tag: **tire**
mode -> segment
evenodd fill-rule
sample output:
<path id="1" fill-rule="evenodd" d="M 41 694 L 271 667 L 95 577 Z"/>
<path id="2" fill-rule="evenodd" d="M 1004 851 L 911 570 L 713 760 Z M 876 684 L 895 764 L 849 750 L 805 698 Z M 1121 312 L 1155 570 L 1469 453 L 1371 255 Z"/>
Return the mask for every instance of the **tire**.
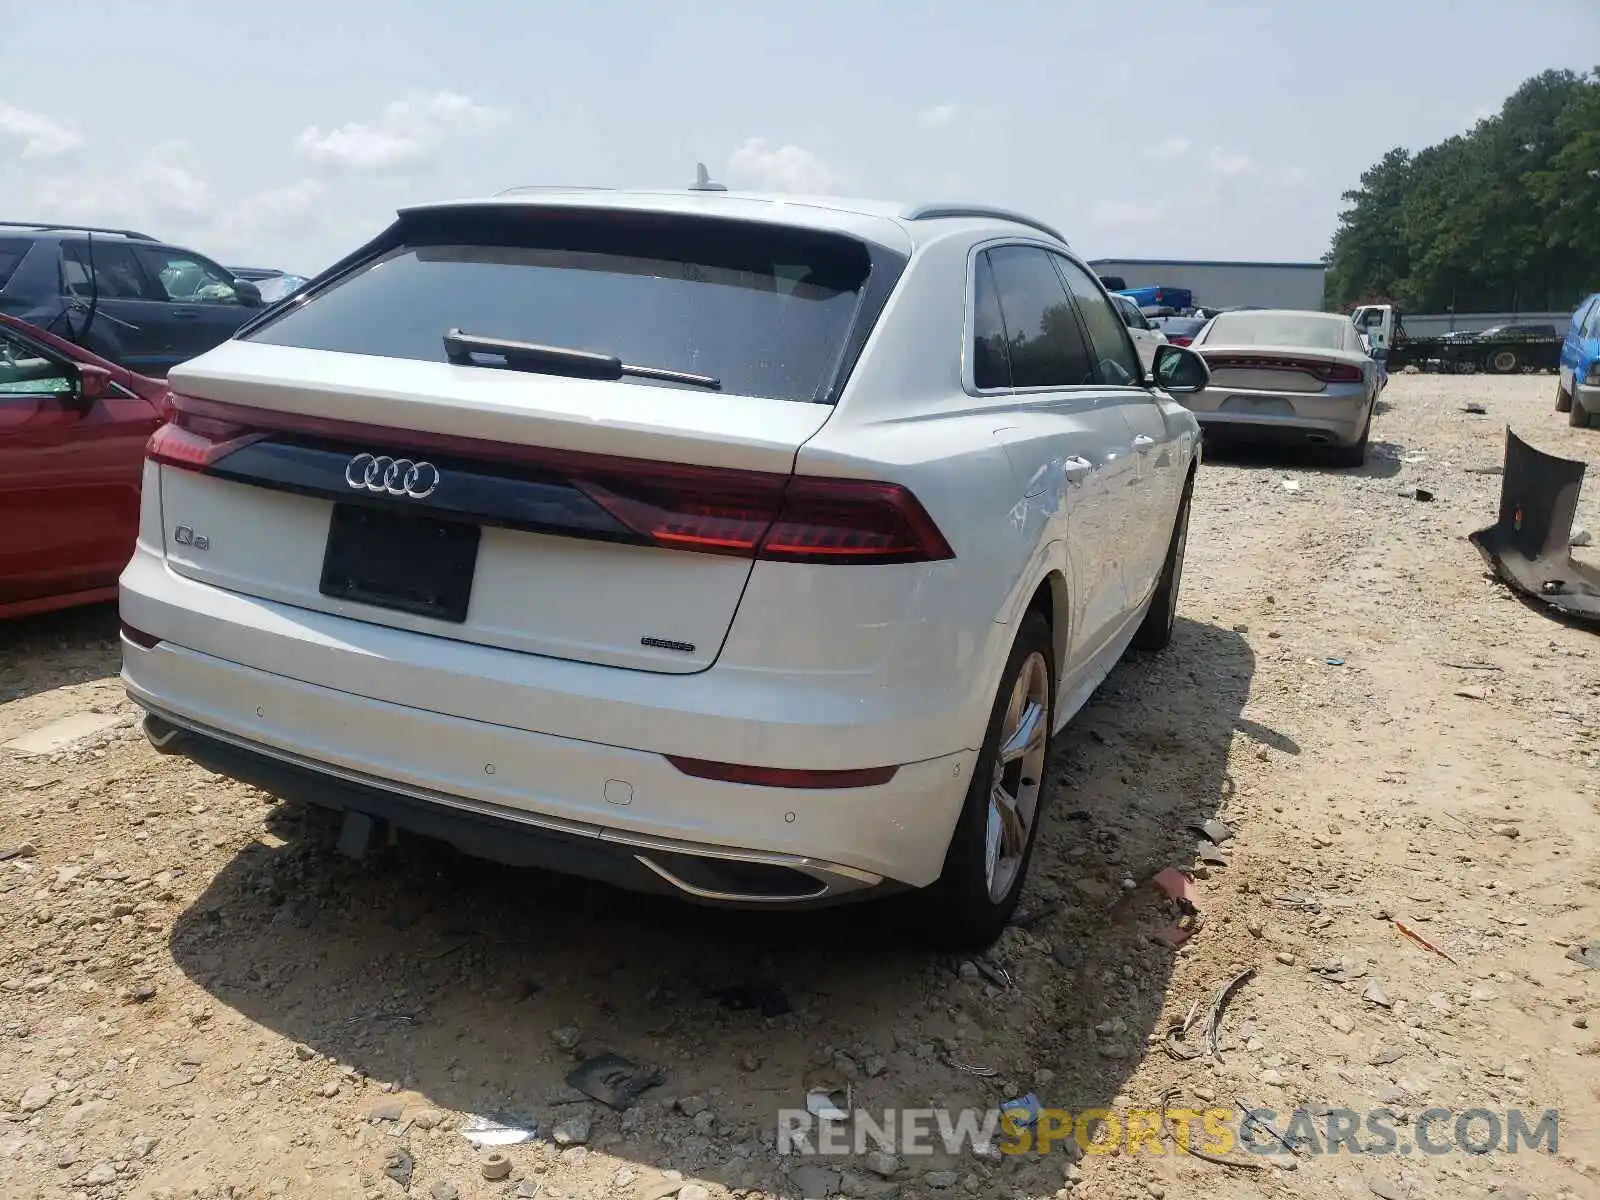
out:
<path id="1" fill-rule="evenodd" d="M 1485 366 L 1491 372 L 1497 374 L 1512 374 L 1517 372 L 1521 365 L 1519 357 L 1515 351 L 1508 349 L 1502 349 L 1492 353 L 1485 359 Z"/>
<path id="2" fill-rule="evenodd" d="M 1145 617 L 1130 643 L 1136 649 L 1149 652 L 1162 650 L 1170 643 L 1174 627 L 1184 564 L 1194 476 L 1191 472 L 1185 483 L 1161 577 Z"/>
<path id="3" fill-rule="evenodd" d="M 1055 710 L 1055 679 L 1052 628 L 1038 612 L 1029 612 L 1022 624 L 1003 673 L 983 743 L 938 881 L 914 897 L 918 938 L 947 952 L 978 951 L 990 945 L 1007 926 L 1022 892 L 1048 790 L 1050 729 Z M 1036 706 L 1040 709 L 1026 724 L 1037 732 L 1017 744 L 1018 755 L 1003 763 L 1003 744 L 1023 728 L 1023 715 Z M 1007 820 L 991 797 L 1005 790 L 1021 823 Z"/>
<path id="4" fill-rule="evenodd" d="M 1351 446 L 1335 448 L 1330 454 L 1331 462 L 1337 467 L 1349 469 L 1357 469 L 1364 466 L 1371 431 L 1372 413 L 1370 409 L 1359 440 Z"/>
<path id="5" fill-rule="evenodd" d="M 1565 413 L 1569 412 L 1572 404 L 1572 397 L 1568 395 L 1558 382 L 1555 411 L 1559 413 Z"/>
<path id="6" fill-rule="evenodd" d="M 1575 391 L 1569 399 L 1568 415 L 1569 419 L 1569 427 L 1586 428 L 1590 425 L 1590 415 L 1578 399 Z"/>

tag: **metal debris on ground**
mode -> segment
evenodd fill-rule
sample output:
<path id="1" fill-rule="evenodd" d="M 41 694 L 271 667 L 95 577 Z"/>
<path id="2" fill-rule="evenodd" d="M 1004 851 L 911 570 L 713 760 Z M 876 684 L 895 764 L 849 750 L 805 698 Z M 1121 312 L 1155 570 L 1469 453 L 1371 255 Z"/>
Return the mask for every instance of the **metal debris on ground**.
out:
<path id="1" fill-rule="evenodd" d="M 1207 1052 L 1213 1057 L 1220 1058 L 1219 1047 L 1220 1024 L 1227 1003 L 1237 989 L 1256 974 L 1256 967 L 1253 965 L 1246 968 L 1219 988 L 1206 1017 L 1206 1040 Z"/>
<path id="2" fill-rule="evenodd" d="M 1006 988 L 1013 986 L 1012 978 L 1007 970 L 980 958 L 972 961 L 982 975 L 997 987 Z"/>
<path id="3" fill-rule="evenodd" d="M 1302 486 L 1300 482 L 1292 479 L 1285 479 L 1280 482 L 1283 490 L 1290 492 L 1299 492 Z"/>
<path id="4" fill-rule="evenodd" d="M 1457 962 L 1447 953 L 1398 920 L 1394 920 L 1393 923 L 1396 929 L 1402 934 L 1427 950 L 1454 964 Z"/>
<path id="5" fill-rule="evenodd" d="M 961 1063 L 952 1059 L 947 1059 L 947 1064 L 956 1070 L 979 1077 L 988 1078 L 994 1077 L 997 1073 L 993 1067 Z"/>
<path id="6" fill-rule="evenodd" d="M 1326 665 L 1333 666 L 1342 666 L 1346 665 L 1346 659 L 1339 657 L 1325 657 L 1323 661 Z"/>
<path id="7" fill-rule="evenodd" d="M 1163 1142 L 1171 1138 L 1181 1150 L 1198 1159 L 1226 1167 L 1250 1170 L 1265 1170 L 1265 1164 L 1213 1154 L 1201 1150 L 1193 1143 L 1197 1140 L 1190 1136 L 1171 1137 L 1168 1126 L 1173 1108 L 1171 1102 L 1180 1092 L 1176 1087 L 1166 1089 L 1156 1106 L 1161 1122 L 1160 1136 Z"/>
<path id="8" fill-rule="evenodd" d="M 619 1112 L 631 1107 L 643 1091 L 665 1082 L 665 1075 L 658 1069 L 645 1067 L 614 1053 L 607 1052 L 585 1061 L 566 1076 L 566 1083 Z"/>
<path id="9" fill-rule="evenodd" d="M 1399 495 L 1405 498 L 1409 498 L 1421 502 L 1430 502 L 1435 499 L 1435 495 L 1430 489 L 1419 487 L 1400 489 Z"/>
<path id="10" fill-rule="evenodd" d="M 1183 1039 L 1192 1027 L 1199 1012 L 1199 1001 L 1192 1002 L 1187 1014 L 1182 1021 L 1173 1023 L 1168 1029 L 1164 1038 L 1164 1047 L 1169 1056 L 1180 1061 L 1198 1059 L 1203 1054 L 1200 1049 L 1183 1043 Z"/>
<path id="11" fill-rule="evenodd" d="M 1481 662 L 1444 662 L 1440 665 L 1452 668 L 1464 670 L 1491 671 L 1500 671 L 1504 668 L 1494 664 Z"/>
<path id="12" fill-rule="evenodd" d="M 1574 945 L 1569 949 L 1564 957 L 1591 969 L 1600 970 L 1600 938 L 1596 938 L 1580 945 Z"/>
<path id="13" fill-rule="evenodd" d="M 1462 407 L 1461 411 L 1468 414 L 1477 415 L 1487 415 L 1487 408 L 1482 402 L 1467 402 Z"/>
<path id="14" fill-rule="evenodd" d="M 411 1154 L 405 1148 L 394 1148 L 387 1153 L 383 1172 L 385 1176 L 397 1182 L 403 1190 L 409 1191 L 414 1165 Z"/>
<path id="15" fill-rule="evenodd" d="M 1493 466 L 1476 466 L 1463 468 L 1464 473 L 1490 476 L 1494 476 L 1503 474 L 1504 466 L 1495 465 Z"/>
<path id="16" fill-rule="evenodd" d="M 1207 819 L 1201 822 L 1190 824 L 1189 828 L 1199 832 L 1213 843 L 1220 845 L 1231 839 L 1234 835 L 1234 830 L 1223 822 L 1213 819 Z"/>
<path id="17" fill-rule="evenodd" d="M 493 1152 L 485 1155 L 480 1165 L 480 1170 L 484 1179 L 491 1182 L 507 1179 L 512 1172 L 512 1161 L 502 1152 Z"/>
<path id="18" fill-rule="evenodd" d="M 533 1139 L 537 1133 L 537 1122 L 530 1117 L 506 1114 L 484 1115 L 470 1114 L 460 1128 L 461 1135 L 474 1144 L 482 1147 L 520 1144 Z"/>
<path id="19" fill-rule="evenodd" d="M 1213 866 L 1228 866 L 1228 859 L 1210 842 L 1199 842 L 1195 851 L 1197 859 L 1201 862 Z"/>
<path id="20" fill-rule="evenodd" d="M 1290 1142 L 1286 1136 L 1277 1130 L 1265 1114 L 1275 1111 L 1241 1098 L 1235 1101 L 1245 1117 L 1239 1128 L 1239 1141 L 1246 1140 L 1248 1131 L 1252 1126 L 1261 1129 L 1268 1134 L 1292 1155 L 1299 1156 L 1303 1153 L 1301 1148 Z"/>

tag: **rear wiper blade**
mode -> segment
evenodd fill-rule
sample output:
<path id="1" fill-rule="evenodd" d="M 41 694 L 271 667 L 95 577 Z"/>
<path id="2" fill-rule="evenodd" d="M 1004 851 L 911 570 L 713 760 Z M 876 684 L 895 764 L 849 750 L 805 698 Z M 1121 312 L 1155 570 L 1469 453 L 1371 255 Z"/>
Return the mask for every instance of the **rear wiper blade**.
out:
<path id="1" fill-rule="evenodd" d="M 624 363 L 618 357 L 576 349 L 468 334 L 459 329 L 451 329 L 442 338 L 449 362 L 459 365 L 478 365 L 473 354 L 493 355 L 502 358 L 508 368 L 593 379 L 614 380 L 630 376 L 720 390 L 721 379 L 705 375 Z"/>

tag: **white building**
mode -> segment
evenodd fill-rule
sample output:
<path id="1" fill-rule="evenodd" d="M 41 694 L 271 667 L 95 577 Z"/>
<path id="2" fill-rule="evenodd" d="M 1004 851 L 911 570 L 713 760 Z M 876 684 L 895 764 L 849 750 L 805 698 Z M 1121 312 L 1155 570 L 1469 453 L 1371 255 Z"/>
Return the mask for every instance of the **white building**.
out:
<path id="1" fill-rule="evenodd" d="M 1310 310 L 1322 309 L 1326 265 L 1320 262 L 1264 262 L 1131 259 L 1097 259 L 1088 264 L 1101 277 L 1121 277 L 1129 288 L 1152 286 L 1171 286 L 1190 289 L 1197 305 L 1212 307 L 1250 306 Z"/>

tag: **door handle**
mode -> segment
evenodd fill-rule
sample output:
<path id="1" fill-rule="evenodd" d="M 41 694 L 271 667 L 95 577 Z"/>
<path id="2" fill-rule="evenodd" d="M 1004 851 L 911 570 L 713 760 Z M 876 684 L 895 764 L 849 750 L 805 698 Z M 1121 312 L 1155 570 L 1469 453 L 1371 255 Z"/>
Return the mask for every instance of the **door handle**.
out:
<path id="1" fill-rule="evenodd" d="M 172 315 L 174 319 L 183 320 L 198 320 L 201 314 L 197 311 L 192 309 L 178 309 L 173 311 Z"/>
<path id="2" fill-rule="evenodd" d="M 1133 447 L 1141 454 L 1147 453 L 1155 446 L 1155 439 L 1147 435 L 1140 435 L 1134 436 L 1133 443 Z"/>
<path id="3" fill-rule="evenodd" d="M 1080 456 L 1073 456 L 1064 460 L 1062 470 L 1069 483 L 1080 485 L 1093 469 L 1093 464 L 1088 460 Z"/>

